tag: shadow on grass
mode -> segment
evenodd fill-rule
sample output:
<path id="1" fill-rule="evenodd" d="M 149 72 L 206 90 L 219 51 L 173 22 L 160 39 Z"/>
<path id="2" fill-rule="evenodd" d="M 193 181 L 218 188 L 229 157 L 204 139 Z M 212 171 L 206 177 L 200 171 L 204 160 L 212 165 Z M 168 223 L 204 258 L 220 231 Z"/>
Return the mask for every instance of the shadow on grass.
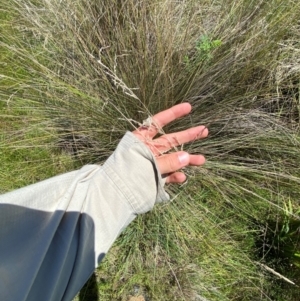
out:
<path id="1" fill-rule="evenodd" d="M 79 300 L 82 301 L 100 301 L 98 291 L 97 280 L 95 272 L 94 272 L 89 279 L 85 284 L 81 290 L 79 294 Z"/>

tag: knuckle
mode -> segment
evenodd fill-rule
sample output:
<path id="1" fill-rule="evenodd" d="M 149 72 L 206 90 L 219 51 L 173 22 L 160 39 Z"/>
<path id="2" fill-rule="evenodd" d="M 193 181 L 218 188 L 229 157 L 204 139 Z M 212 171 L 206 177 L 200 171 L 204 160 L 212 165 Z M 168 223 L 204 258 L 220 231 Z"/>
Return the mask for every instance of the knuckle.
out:
<path id="1" fill-rule="evenodd" d="M 169 156 L 168 161 L 169 169 L 170 167 L 170 172 L 173 172 L 179 169 L 180 167 L 180 165 L 177 155 L 173 154 Z"/>

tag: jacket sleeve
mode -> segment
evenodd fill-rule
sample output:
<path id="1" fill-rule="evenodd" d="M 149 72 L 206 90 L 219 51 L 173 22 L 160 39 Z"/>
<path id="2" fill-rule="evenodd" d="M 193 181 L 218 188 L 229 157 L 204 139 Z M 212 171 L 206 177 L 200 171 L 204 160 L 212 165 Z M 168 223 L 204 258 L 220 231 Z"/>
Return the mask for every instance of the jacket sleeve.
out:
<path id="1" fill-rule="evenodd" d="M 0 300 L 36 301 L 42 299 L 46 301 L 72 300 L 87 280 L 120 233 L 137 215 L 148 211 L 158 202 L 166 201 L 169 197 L 163 189 L 163 181 L 159 173 L 154 159 L 149 149 L 129 131 L 123 138 L 115 151 L 109 158 L 102 167 L 97 165 L 88 165 L 79 170 L 64 174 L 8 193 L 0 196 Z"/>

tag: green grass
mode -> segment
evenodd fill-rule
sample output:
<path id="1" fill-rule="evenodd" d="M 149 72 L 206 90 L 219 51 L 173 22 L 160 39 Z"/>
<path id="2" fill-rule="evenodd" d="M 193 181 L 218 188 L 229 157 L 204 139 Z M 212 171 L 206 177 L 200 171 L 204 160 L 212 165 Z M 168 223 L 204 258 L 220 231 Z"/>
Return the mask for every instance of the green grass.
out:
<path id="1" fill-rule="evenodd" d="M 300 3 L 292 0 L 251 1 L 247 0 L 196 1 L 192 0 L 178 2 L 169 0 L 153 1 L 57 1 L 3 0 L 0 5 L 0 73 L 0 133 L 1 193 L 89 163 L 103 163 L 112 152 L 125 131 L 134 129 L 147 116 L 178 103 L 188 100 L 193 106 L 192 114 L 166 127 L 168 132 L 202 124 L 209 126 L 210 134 L 208 139 L 185 145 L 184 149 L 194 153 L 203 153 L 208 161 L 203 168 L 187 168 L 188 182 L 184 185 L 167 187 L 174 201 L 139 217 L 120 237 L 96 272 L 100 300 L 123 300 L 139 292 L 154 300 L 297 300 L 298 288 L 286 283 L 260 264 L 269 264 L 261 254 L 262 245 L 258 245 L 262 227 L 269 220 L 279 221 L 284 218 L 285 203 L 289 200 L 298 212 L 300 191 L 299 114 L 299 73 L 300 69 L 299 34 Z M 278 267 L 281 273 L 289 277 L 288 271 Z M 276 258 L 272 261 L 272 269 L 276 270 Z"/>

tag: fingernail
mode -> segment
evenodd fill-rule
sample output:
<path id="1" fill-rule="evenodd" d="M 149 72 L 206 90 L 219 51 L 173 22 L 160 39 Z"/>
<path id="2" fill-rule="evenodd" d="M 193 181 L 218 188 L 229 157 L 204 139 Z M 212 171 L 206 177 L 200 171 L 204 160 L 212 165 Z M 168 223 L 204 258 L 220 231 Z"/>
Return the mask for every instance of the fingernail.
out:
<path id="1" fill-rule="evenodd" d="M 179 161 L 183 166 L 188 165 L 189 161 L 189 154 L 185 152 L 182 152 L 178 154 L 178 157 Z"/>

